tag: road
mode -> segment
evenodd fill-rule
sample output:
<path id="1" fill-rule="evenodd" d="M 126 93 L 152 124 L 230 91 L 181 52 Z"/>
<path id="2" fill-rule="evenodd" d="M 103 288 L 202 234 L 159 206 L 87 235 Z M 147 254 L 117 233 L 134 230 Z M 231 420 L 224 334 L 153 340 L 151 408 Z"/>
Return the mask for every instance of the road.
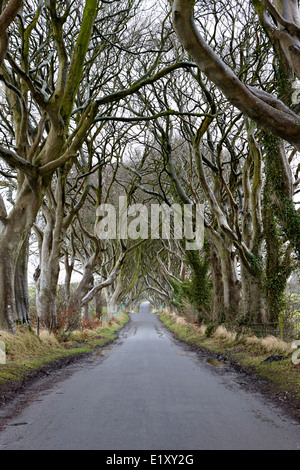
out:
<path id="1" fill-rule="evenodd" d="M 259 393 L 250 393 L 239 375 L 228 367 L 215 367 L 177 343 L 161 324 L 156 314 L 150 314 L 148 304 L 142 304 L 139 314 L 131 314 L 131 321 L 114 344 L 60 373 L 51 385 L 43 386 L 28 405 L 16 416 L 6 423 L 0 435 L 0 450 L 176 450 L 279 450 L 300 449 L 300 426 L 273 405 L 266 402 Z"/>

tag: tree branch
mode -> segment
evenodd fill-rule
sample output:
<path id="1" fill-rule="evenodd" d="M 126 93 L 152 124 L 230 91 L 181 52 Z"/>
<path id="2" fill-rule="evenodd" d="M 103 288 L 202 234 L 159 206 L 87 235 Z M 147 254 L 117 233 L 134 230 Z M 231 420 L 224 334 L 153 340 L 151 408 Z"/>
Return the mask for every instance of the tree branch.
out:
<path id="1" fill-rule="evenodd" d="M 0 16 L 0 35 L 1 37 L 3 33 L 5 33 L 8 27 L 12 22 L 14 20 L 23 4 L 23 0 L 10 0 L 9 4 L 6 7 Z"/>
<path id="2" fill-rule="evenodd" d="M 293 22 L 291 22 L 285 19 L 280 13 L 270 0 L 263 0 L 263 2 L 265 6 L 277 21 L 280 24 L 288 30 L 291 34 L 296 34 L 299 38 L 300 36 L 300 28 Z"/>
<path id="3" fill-rule="evenodd" d="M 261 128 L 278 136 L 292 144 L 299 150 L 300 148 L 300 118 L 279 100 L 271 95 L 258 91 L 254 93 L 254 89 L 246 86 L 222 60 L 205 41 L 197 29 L 194 19 L 194 0 L 174 0 L 173 5 L 173 24 L 177 35 L 182 45 L 195 61 L 199 68 L 207 77 L 211 81 L 220 89 L 232 105 L 233 105 L 258 124 Z"/>
<path id="4" fill-rule="evenodd" d="M 21 157 L 14 152 L 5 148 L 1 146 L 0 147 L 0 157 L 12 168 L 17 169 L 21 171 L 29 177 L 31 178 L 35 178 L 38 174 L 39 168 Z"/>
<path id="5" fill-rule="evenodd" d="M 71 159 L 76 157 L 77 155 L 78 154 L 73 154 L 68 152 L 64 153 L 61 157 L 46 164 L 41 167 L 40 166 L 39 172 L 40 170 L 40 175 L 43 176 L 47 175 L 49 173 L 53 173 L 55 170 L 64 165 Z"/>

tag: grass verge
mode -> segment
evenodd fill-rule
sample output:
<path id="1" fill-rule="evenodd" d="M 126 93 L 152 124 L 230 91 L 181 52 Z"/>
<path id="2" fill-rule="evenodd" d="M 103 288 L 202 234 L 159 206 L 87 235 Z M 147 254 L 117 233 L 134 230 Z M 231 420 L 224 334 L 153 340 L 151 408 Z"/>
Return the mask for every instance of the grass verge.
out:
<path id="1" fill-rule="evenodd" d="M 5 342 L 6 352 L 6 364 L 0 364 L 0 395 L 2 390 L 16 390 L 28 379 L 33 376 L 37 376 L 38 372 L 52 365 L 53 367 L 70 363 L 74 360 L 87 354 L 91 353 L 96 349 L 108 345 L 117 338 L 117 334 L 125 325 L 129 320 L 128 314 L 122 313 L 119 318 L 111 320 L 102 324 L 100 328 L 79 330 L 68 334 L 55 335 L 43 330 L 39 337 L 33 331 L 29 331 L 27 327 L 21 327 L 17 329 L 17 334 L 13 335 L 4 331 L 0 331 L 0 341 Z"/>
<path id="2" fill-rule="evenodd" d="M 228 332 L 225 328 L 220 327 L 211 332 L 204 326 L 199 326 L 189 323 L 180 317 L 165 312 L 159 317 L 165 326 L 180 340 L 208 355 L 213 355 L 220 360 L 225 360 L 249 375 L 255 376 L 263 379 L 268 385 L 269 394 L 283 402 L 290 402 L 300 419 L 300 365 L 295 365 L 292 360 L 292 344 L 281 341 L 274 337 L 260 339 L 252 335 L 248 332 L 236 333 Z"/>

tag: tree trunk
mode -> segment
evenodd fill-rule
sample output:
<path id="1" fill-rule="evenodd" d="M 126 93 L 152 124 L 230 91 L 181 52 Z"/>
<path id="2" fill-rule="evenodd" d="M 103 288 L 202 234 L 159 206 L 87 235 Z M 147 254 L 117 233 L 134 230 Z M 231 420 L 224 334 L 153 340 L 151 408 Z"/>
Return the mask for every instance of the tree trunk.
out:
<path id="1" fill-rule="evenodd" d="M 241 295 L 240 282 L 239 282 L 234 261 L 232 258 L 232 252 L 224 245 L 219 247 L 223 286 L 224 301 L 224 305 L 225 315 L 228 320 L 236 319 L 240 312 L 240 305 Z"/>
<path id="2" fill-rule="evenodd" d="M 65 304 L 67 305 L 70 300 L 71 292 L 71 281 L 74 267 L 75 261 L 74 257 L 72 258 L 70 264 L 69 262 L 68 255 L 69 254 L 65 253 L 65 272 L 66 272 L 64 284 L 64 290 Z"/>
<path id="3" fill-rule="evenodd" d="M 15 333 L 15 323 L 24 324 L 30 324 L 29 311 L 28 275 L 28 237 L 19 248 L 17 237 L 8 244 L 3 237 L 0 240 L 0 257 L 1 261 L 0 268 L 0 329 L 8 330 Z"/>
<path id="4" fill-rule="evenodd" d="M 220 319 L 224 310 L 224 288 L 222 276 L 222 273 L 218 251 L 215 245 L 211 242 L 209 243 L 210 249 L 210 261 L 212 273 L 213 296 L 212 305 L 212 312 L 213 320 L 216 321 Z"/>
<path id="5" fill-rule="evenodd" d="M 38 187 L 32 187 L 29 182 L 25 180 L 17 198 L 15 205 L 7 218 L 3 222 L 4 225 L 0 234 L 0 328 L 15 332 L 15 322 L 19 320 L 23 321 L 28 315 L 28 310 L 26 296 L 26 279 L 21 280 L 22 277 L 21 272 L 25 275 L 27 261 L 25 251 L 28 238 L 33 224 L 41 204 L 42 198 Z M 17 309 L 22 307 L 22 311 Z"/>
<path id="6" fill-rule="evenodd" d="M 100 292 L 96 294 L 95 298 L 96 308 L 96 317 L 100 320 L 103 314 L 103 296 L 101 290 Z"/>
<path id="7" fill-rule="evenodd" d="M 118 311 L 119 309 L 119 305 L 117 301 L 117 296 L 114 295 L 108 299 L 107 303 L 107 307 L 108 317 L 114 317 Z"/>
<path id="8" fill-rule="evenodd" d="M 89 304 L 85 304 L 82 309 L 82 317 L 84 321 L 88 323 L 90 320 L 90 306 Z"/>
<path id="9" fill-rule="evenodd" d="M 258 259 L 262 259 L 262 243 L 263 239 L 262 234 L 261 199 L 262 181 L 262 155 L 261 150 L 253 134 L 253 129 L 246 119 L 246 124 L 248 136 L 249 153 L 243 167 L 243 176 L 242 180 L 243 186 L 243 205 L 241 221 L 243 240 L 245 244 L 254 256 Z M 253 325 L 264 322 L 265 318 L 265 307 L 263 294 L 262 275 L 258 271 L 255 277 L 242 262 L 241 267 L 242 299 L 241 324 Z"/>
<path id="10" fill-rule="evenodd" d="M 265 305 L 262 287 L 260 280 L 251 275 L 247 269 L 241 264 L 242 293 L 242 319 L 244 323 L 251 325 L 260 324 L 265 322 Z"/>
<path id="11" fill-rule="evenodd" d="M 53 260 L 48 260 L 48 263 L 45 262 L 42 264 L 40 276 L 37 283 L 36 296 L 37 316 L 38 314 L 39 321 L 45 322 L 45 324 L 48 328 L 56 322 L 57 309 L 57 305 L 56 301 L 57 297 L 57 289 L 59 274 L 59 265 L 51 262 Z"/>
<path id="12" fill-rule="evenodd" d="M 45 229 L 41 245 L 40 262 L 40 275 L 36 286 L 37 290 L 36 300 L 37 306 L 37 315 L 40 321 L 45 321 L 48 328 L 51 324 L 55 323 L 56 313 L 57 290 L 60 268 L 60 251 L 61 243 L 60 238 L 55 236 L 55 219 L 51 217 L 47 220 L 46 230 Z"/>
<path id="13" fill-rule="evenodd" d="M 119 299 L 122 291 L 122 289 L 121 280 L 119 276 L 114 284 L 114 288 L 111 295 L 108 292 L 107 299 L 107 305 L 108 317 L 112 317 L 117 314 L 118 311 L 120 307 Z"/>
<path id="14" fill-rule="evenodd" d="M 84 271 L 83 276 L 76 290 L 72 293 L 71 293 L 69 301 L 67 311 L 79 320 L 79 318 L 82 308 L 86 306 L 81 304 L 83 299 L 93 287 L 94 283 L 94 277 L 93 272 L 94 268 L 94 264 L 93 260 L 89 260 L 84 267 Z M 86 312 L 84 309 L 82 313 Z"/>
<path id="15" fill-rule="evenodd" d="M 29 242 L 27 237 L 23 244 L 18 257 L 15 272 L 15 294 L 16 302 L 17 322 L 21 324 L 26 324 L 30 326 L 29 301 L 28 276 L 28 269 L 29 247 Z"/>
<path id="16" fill-rule="evenodd" d="M 300 217 L 292 201 L 293 192 L 292 185 L 292 175 L 290 170 L 282 141 L 270 135 L 264 134 L 265 163 L 265 181 L 263 207 L 264 215 L 263 219 L 265 239 L 266 255 L 265 290 L 265 294 L 267 309 L 268 321 L 276 325 L 285 307 L 285 293 L 287 281 L 291 271 L 290 248 L 283 243 L 281 231 L 283 230 L 288 240 L 290 241 L 299 257 L 300 255 Z"/>
<path id="17" fill-rule="evenodd" d="M 17 316 L 16 311 L 15 288 L 15 267 L 16 263 L 14 250 L 9 250 L 8 243 L 4 243 L 0 238 L 0 261 L 1 259 L 0 268 L 0 329 L 7 330 L 13 333 L 15 332 L 15 323 Z"/>

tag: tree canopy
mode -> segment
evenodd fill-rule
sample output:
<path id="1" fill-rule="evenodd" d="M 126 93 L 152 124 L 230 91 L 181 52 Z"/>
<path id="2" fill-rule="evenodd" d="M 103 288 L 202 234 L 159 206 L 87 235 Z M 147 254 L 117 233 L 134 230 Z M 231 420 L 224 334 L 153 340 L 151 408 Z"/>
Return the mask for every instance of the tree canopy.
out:
<path id="1" fill-rule="evenodd" d="M 90 318 L 92 305 L 96 315 L 103 315 L 103 303 L 111 316 L 123 306 L 129 307 L 146 296 L 154 306 L 165 305 L 200 322 L 233 322 L 238 325 L 277 324 L 285 312 L 285 296 L 288 279 L 299 267 L 300 245 L 299 179 L 300 169 L 300 68 L 299 64 L 300 14 L 298 1 L 272 0 L 239 2 L 179 0 L 152 2 L 137 0 L 110 2 L 102 0 L 69 1 L 51 0 L 10 1 L 0 1 L 0 327 L 14 332 L 17 324 L 58 327 L 60 315 L 68 315 L 70 329 L 76 327 L 83 316 Z M 185 232 L 178 238 L 179 219 L 171 215 L 170 237 L 163 237 L 162 226 L 154 238 L 150 217 L 145 223 L 142 214 L 151 214 L 151 208 L 188 208 L 194 215 L 200 205 L 203 211 L 204 241 L 197 249 L 186 249 L 192 237 Z M 97 209 L 105 203 L 119 210 L 120 200 L 125 201 L 127 221 L 137 237 L 122 237 L 122 223 L 114 237 L 98 238 L 96 229 L 106 216 Z M 33 309 L 29 297 L 29 261 L 35 258 L 34 278 L 36 295 Z M 142 226 L 147 228 L 148 238 L 142 236 Z"/>

